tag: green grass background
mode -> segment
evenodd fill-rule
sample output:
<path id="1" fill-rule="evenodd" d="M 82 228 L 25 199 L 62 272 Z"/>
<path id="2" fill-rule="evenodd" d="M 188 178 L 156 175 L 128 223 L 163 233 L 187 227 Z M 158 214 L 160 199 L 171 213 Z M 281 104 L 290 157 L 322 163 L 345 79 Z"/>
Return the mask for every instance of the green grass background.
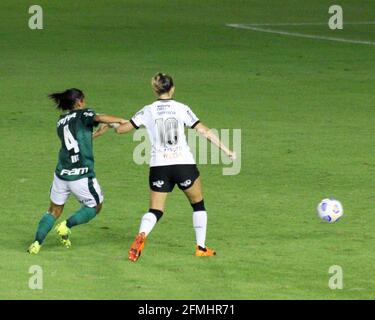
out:
<path id="1" fill-rule="evenodd" d="M 375 149 L 374 128 L 375 46 L 296 38 L 224 27 L 226 23 L 328 22 L 330 1 L 320 0 L 219 1 L 113 0 L 109 2 L 95 0 L 25 1 L 1 0 L 0 5 L 0 258 L 0 299 L 373 299 L 375 295 L 374 187 Z M 206 204 L 209 213 L 208 244 L 219 252 L 215 258 L 201 259 L 194 257 L 194 236 L 190 206 L 178 189 L 170 195 L 165 215 L 150 236 L 142 257 L 136 265 L 127 262 L 127 250 L 138 229 L 140 218 L 148 207 L 148 167 L 133 163 L 133 150 L 137 145 L 130 136 L 116 136 L 110 133 L 95 142 L 96 172 L 106 196 L 103 212 L 92 223 L 73 229 L 71 251 L 60 247 L 54 233 L 49 235 L 39 255 L 30 257 L 25 251 L 33 239 L 36 225 L 49 204 L 48 194 L 59 147 L 55 132 L 55 122 L 58 115 L 46 97 L 49 92 L 77 86 L 86 92 L 88 103 L 98 111 L 129 117 L 153 98 L 149 85 L 150 77 L 157 71 L 169 72 L 176 79 L 176 99 L 188 103 L 205 123 L 216 128 L 242 128 L 242 170 L 238 176 L 222 176 L 222 165 L 200 165 Z M 277 27 L 284 31 L 375 41 L 375 25 L 348 25 L 342 30 L 331 31 L 325 26 Z M 338 224 L 324 224 L 317 219 L 315 209 L 318 201 L 331 195 L 342 201 L 346 215 Z M 373 1 L 342 0 L 345 21 L 375 21 L 375 5 Z M 28 30 L 28 7 L 38 3 L 44 8 L 44 29 L 39 31 Z M 344 272 L 344 290 L 330 290 L 328 269 L 331 265 L 340 265 Z M 30 265 L 40 265 L 44 272 L 44 290 L 28 289 Z M 78 207 L 72 198 L 66 206 L 65 218 Z"/>

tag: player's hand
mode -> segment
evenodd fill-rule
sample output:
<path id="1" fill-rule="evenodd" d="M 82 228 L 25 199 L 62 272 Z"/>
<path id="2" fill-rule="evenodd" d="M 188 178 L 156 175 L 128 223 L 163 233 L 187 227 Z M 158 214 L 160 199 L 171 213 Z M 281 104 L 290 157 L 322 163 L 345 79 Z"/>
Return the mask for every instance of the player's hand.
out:
<path id="1" fill-rule="evenodd" d="M 93 133 L 93 139 L 94 139 L 102 135 L 108 130 L 109 126 L 106 124 L 101 124 L 97 130 Z"/>
<path id="2" fill-rule="evenodd" d="M 121 125 L 118 123 L 109 123 L 108 126 L 111 128 L 116 129 Z"/>
<path id="3" fill-rule="evenodd" d="M 120 119 L 119 121 L 114 123 L 110 123 L 108 124 L 109 126 L 110 127 L 114 129 L 116 129 L 120 127 L 120 125 L 123 125 L 129 122 L 129 120 L 124 119 Z"/>

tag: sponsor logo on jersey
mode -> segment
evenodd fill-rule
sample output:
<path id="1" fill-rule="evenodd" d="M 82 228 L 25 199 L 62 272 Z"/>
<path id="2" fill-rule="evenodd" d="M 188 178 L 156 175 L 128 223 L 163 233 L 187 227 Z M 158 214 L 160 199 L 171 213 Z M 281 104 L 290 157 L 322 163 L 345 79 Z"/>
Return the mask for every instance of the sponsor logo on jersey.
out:
<path id="1" fill-rule="evenodd" d="M 169 105 L 162 104 L 164 105 L 157 105 L 157 107 L 158 111 L 163 110 L 171 106 Z"/>
<path id="2" fill-rule="evenodd" d="M 179 184 L 183 187 L 187 187 L 191 185 L 192 181 L 189 179 Z"/>
<path id="3" fill-rule="evenodd" d="M 89 203 L 93 201 L 95 201 L 95 199 L 91 198 L 93 199 L 83 199 L 79 201 L 82 205 L 83 204 Z"/>
<path id="4" fill-rule="evenodd" d="M 162 188 L 163 184 L 164 186 L 164 181 L 160 180 L 153 182 L 153 186 L 156 186 L 158 188 Z"/>
<path id="5" fill-rule="evenodd" d="M 171 111 L 167 110 L 158 110 L 157 113 L 158 116 L 164 116 L 169 115 L 171 116 L 176 115 L 176 112 L 172 110 Z"/>
<path id="6" fill-rule="evenodd" d="M 61 176 L 65 175 L 72 176 L 81 175 L 85 174 L 89 172 L 89 168 L 87 167 L 83 167 L 85 168 L 75 168 L 71 170 L 69 170 L 65 169 L 61 170 L 60 174 Z"/>
<path id="7" fill-rule="evenodd" d="M 64 125 L 65 123 L 70 121 L 72 118 L 76 118 L 76 114 L 77 116 L 76 112 L 71 114 L 70 114 L 65 117 L 61 119 L 57 122 L 57 127 L 61 126 L 59 125 Z"/>

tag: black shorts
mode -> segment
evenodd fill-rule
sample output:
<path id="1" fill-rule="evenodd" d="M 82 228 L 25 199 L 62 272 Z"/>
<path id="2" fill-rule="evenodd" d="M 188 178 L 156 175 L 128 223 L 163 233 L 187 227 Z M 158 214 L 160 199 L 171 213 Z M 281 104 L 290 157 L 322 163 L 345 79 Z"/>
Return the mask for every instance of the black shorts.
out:
<path id="1" fill-rule="evenodd" d="M 192 186 L 194 182 L 199 176 L 200 174 L 196 165 L 194 164 L 184 164 L 180 165 L 174 165 L 164 166 L 150 167 L 149 181 L 149 185 L 152 190 L 158 192 L 171 192 L 176 183 L 181 190 L 185 190 Z"/>

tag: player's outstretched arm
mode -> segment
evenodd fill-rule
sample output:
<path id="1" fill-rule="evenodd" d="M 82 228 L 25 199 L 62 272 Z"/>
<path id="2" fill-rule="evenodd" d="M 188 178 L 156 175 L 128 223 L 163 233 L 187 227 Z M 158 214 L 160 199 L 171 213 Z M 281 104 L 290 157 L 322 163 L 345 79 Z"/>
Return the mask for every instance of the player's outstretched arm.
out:
<path id="1" fill-rule="evenodd" d="M 100 136 L 104 134 L 108 129 L 110 127 L 114 128 L 121 125 L 122 124 L 128 122 L 128 120 L 121 118 L 109 115 L 99 115 L 99 114 L 95 116 L 94 120 L 99 123 L 101 123 L 101 124 L 97 130 L 92 134 L 93 139 L 95 139 Z"/>
<path id="2" fill-rule="evenodd" d="M 96 122 L 108 124 L 118 123 L 119 124 L 123 124 L 128 122 L 128 120 L 114 116 L 101 114 L 97 114 L 94 119 Z"/>
<path id="3" fill-rule="evenodd" d="M 133 130 L 134 128 L 133 124 L 129 121 L 128 122 L 121 124 L 116 128 L 115 129 L 116 133 L 120 134 L 127 133 Z"/>
<path id="4" fill-rule="evenodd" d="M 195 127 L 196 131 L 200 134 L 207 138 L 209 141 L 215 145 L 225 153 L 230 159 L 235 160 L 236 158 L 236 153 L 227 148 L 222 142 L 210 129 L 200 122 Z"/>

